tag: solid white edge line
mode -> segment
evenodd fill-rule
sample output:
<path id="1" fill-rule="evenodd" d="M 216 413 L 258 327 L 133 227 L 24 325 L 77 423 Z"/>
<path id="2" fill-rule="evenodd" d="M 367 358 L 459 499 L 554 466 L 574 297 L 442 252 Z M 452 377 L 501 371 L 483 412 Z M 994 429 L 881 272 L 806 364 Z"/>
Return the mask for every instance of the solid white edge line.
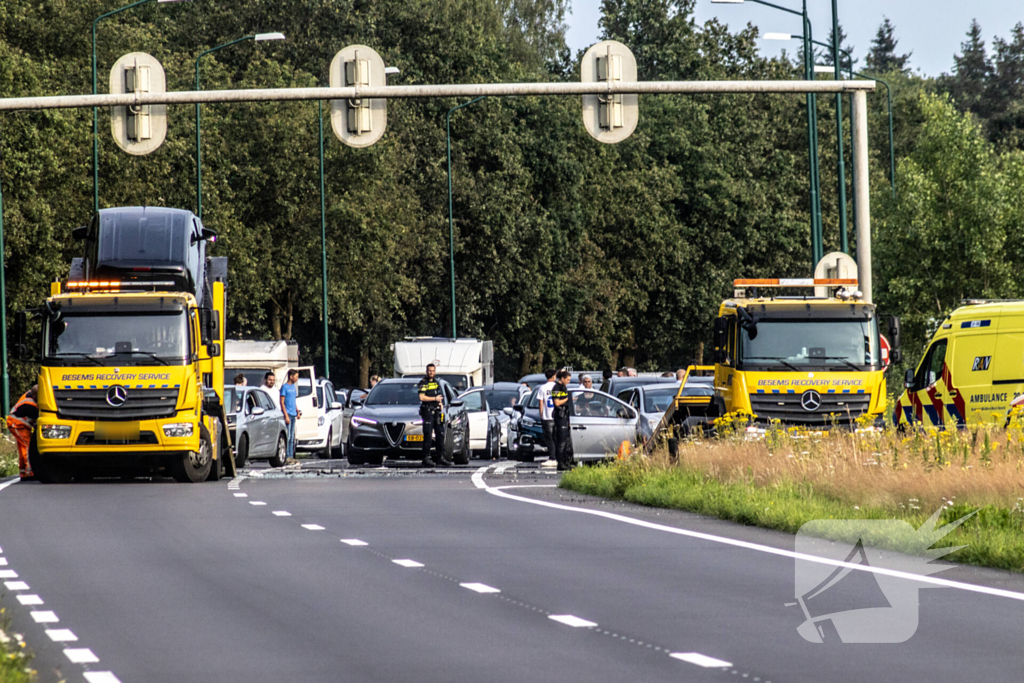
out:
<path id="1" fill-rule="evenodd" d="M 8 480 L 0 483 L 0 490 L 2 490 L 13 484 L 20 482 L 20 475 L 16 475 Z"/>
<path id="2" fill-rule="evenodd" d="M 490 487 L 482 480 L 485 467 L 473 474 L 471 478 L 475 486 L 495 496 L 558 510 L 574 512 L 596 516 L 653 530 L 665 532 L 787 558 L 910 580 L 917 582 L 1020 601 L 1024 601 L 1024 593 L 1006 590 L 884 568 L 845 562 L 720 536 L 663 525 L 608 512 L 531 499 L 504 492 L 502 487 Z"/>
<path id="3" fill-rule="evenodd" d="M 675 653 L 670 653 L 670 657 L 693 664 L 706 668 L 721 668 L 733 666 L 732 663 L 695 652 L 691 652 L 685 653 L 677 652 Z"/>
<path id="4" fill-rule="evenodd" d="M 590 628 L 598 626 L 598 624 L 570 614 L 566 614 L 564 615 L 548 615 L 548 618 L 557 622 L 576 628 Z"/>
<path id="5" fill-rule="evenodd" d="M 77 636 L 69 629 L 47 629 L 45 632 L 50 639 L 54 642 L 73 642 L 78 640 Z"/>
<path id="6" fill-rule="evenodd" d="M 485 584 L 473 582 L 466 583 L 460 583 L 460 586 L 481 594 L 488 594 L 501 593 L 500 589 L 495 588 Z"/>
<path id="7" fill-rule="evenodd" d="M 98 657 L 88 648 L 70 648 L 63 650 L 64 653 L 72 663 L 82 664 L 91 663 L 96 663 L 100 661 Z"/>
<path id="8" fill-rule="evenodd" d="M 84 672 L 83 675 L 87 683 L 122 683 L 111 671 L 101 671 L 99 672 Z"/>

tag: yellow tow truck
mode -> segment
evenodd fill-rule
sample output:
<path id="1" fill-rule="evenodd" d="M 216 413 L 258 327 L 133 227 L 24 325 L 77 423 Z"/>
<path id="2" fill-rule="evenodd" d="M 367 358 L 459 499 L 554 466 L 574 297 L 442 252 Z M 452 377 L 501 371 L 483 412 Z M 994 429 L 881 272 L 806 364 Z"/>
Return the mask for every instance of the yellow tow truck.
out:
<path id="1" fill-rule="evenodd" d="M 17 323 L 19 357 L 40 363 L 38 405 L 40 412 L 30 457 L 37 478 L 44 482 L 58 482 L 116 471 L 123 473 L 166 473 L 185 483 L 218 478 L 233 466 L 223 410 L 224 382 L 223 350 L 227 275 L 227 259 L 205 257 L 205 244 L 216 237 L 189 211 L 162 208 L 133 207 L 101 210 L 89 225 L 75 230 L 75 238 L 86 242 L 86 256 L 72 264 L 72 278 L 65 283 L 54 282 L 43 307 L 20 312 Z M 28 328 L 38 333 L 39 353 L 29 353 Z"/>

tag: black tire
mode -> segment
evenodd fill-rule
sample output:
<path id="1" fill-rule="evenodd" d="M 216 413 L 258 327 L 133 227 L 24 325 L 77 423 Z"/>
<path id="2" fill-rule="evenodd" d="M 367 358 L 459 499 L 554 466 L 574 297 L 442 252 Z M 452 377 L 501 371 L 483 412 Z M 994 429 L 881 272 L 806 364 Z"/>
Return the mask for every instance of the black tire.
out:
<path id="1" fill-rule="evenodd" d="M 492 439 L 490 451 L 490 459 L 495 462 L 501 458 L 500 435 L 500 426 L 499 426 Z"/>
<path id="2" fill-rule="evenodd" d="M 379 467 L 383 465 L 385 455 L 381 454 L 375 455 L 368 455 L 365 459 L 367 464 L 373 466 Z"/>
<path id="3" fill-rule="evenodd" d="M 248 459 L 249 446 L 247 434 L 242 434 L 236 449 L 235 464 L 237 470 L 245 467 Z"/>
<path id="4" fill-rule="evenodd" d="M 212 457 L 212 445 L 209 433 L 205 426 L 200 427 L 200 446 L 197 452 L 187 452 L 179 456 L 175 456 L 171 464 L 171 473 L 173 478 L 180 483 L 200 483 L 209 477 L 214 461 Z"/>
<path id="5" fill-rule="evenodd" d="M 351 440 L 345 445 L 345 456 L 351 466 L 360 466 L 366 463 L 365 455 L 360 453 L 354 449 Z"/>
<path id="6" fill-rule="evenodd" d="M 331 459 L 342 459 L 344 456 L 344 441 L 340 439 L 338 446 L 335 448 L 331 448 Z M 330 442 L 328 442 L 328 447 L 329 446 Z"/>
<path id="7" fill-rule="evenodd" d="M 326 442 L 323 451 L 318 451 L 317 456 L 320 459 L 330 459 L 332 454 L 331 443 L 333 436 L 332 429 L 329 429 Z"/>
<path id="8" fill-rule="evenodd" d="M 275 455 L 269 459 L 269 464 L 273 467 L 282 467 L 285 465 L 287 458 L 287 436 L 283 433 L 279 435 Z"/>
<path id="9" fill-rule="evenodd" d="M 37 481 L 46 484 L 54 483 L 58 484 L 69 483 L 74 476 L 74 469 L 67 463 L 59 459 L 39 453 L 37 448 L 36 439 L 34 434 L 29 445 L 29 460 L 34 474 Z"/>
<path id="10" fill-rule="evenodd" d="M 470 454 L 468 434 L 468 424 L 467 427 L 467 432 L 464 431 L 462 448 L 460 450 L 458 454 L 447 455 L 448 459 L 459 465 L 465 465 L 469 464 L 470 458 Z M 454 431 L 452 431 L 451 443 L 450 446 L 451 450 L 454 450 Z"/>
<path id="11" fill-rule="evenodd" d="M 225 441 L 223 429 L 218 421 L 217 428 L 217 433 L 218 437 L 217 442 L 218 453 L 216 458 L 212 462 L 210 472 L 206 481 L 219 481 L 222 477 L 226 475 L 227 468 L 225 465 L 227 455 L 225 451 L 224 446 Z"/>

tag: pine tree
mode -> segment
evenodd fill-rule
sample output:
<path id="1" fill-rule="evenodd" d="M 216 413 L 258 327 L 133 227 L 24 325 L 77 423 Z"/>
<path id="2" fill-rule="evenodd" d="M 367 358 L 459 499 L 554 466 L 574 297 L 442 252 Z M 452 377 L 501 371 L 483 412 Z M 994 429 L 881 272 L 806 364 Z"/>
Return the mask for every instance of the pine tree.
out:
<path id="1" fill-rule="evenodd" d="M 894 38 L 894 27 L 889 19 L 885 17 L 883 22 L 879 27 L 866 60 L 867 68 L 877 73 L 888 73 L 894 71 L 905 73 L 909 72 L 908 62 L 912 53 L 900 55 L 895 54 L 898 41 Z"/>
<path id="2" fill-rule="evenodd" d="M 961 44 L 961 54 L 954 56 L 953 74 L 942 79 L 944 84 L 961 111 L 971 111 L 982 118 L 988 118 L 991 109 L 985 97 L 987 86 L 993 70 L 992 64 L 987 54 L 980 25 L 973 19 L 967 35 L 968 40 Z"/>
<path id="3" fill-rule="evenodd" d="M 855 68 L 857 60 L 853 59 L 851 64 L 843 52 L 847 53 L 852 56 L 855 48 L 851 45 L 847 43 L 847 35 L 840 24 L 838 27 L 839 36 L 839 40 L 838 44 L 841 50 L 840 57 L 840 63 L 844 68 L 848 67 Z M 830 47 L 824 50 L 822 56 L 823 63 L 830 66 L 834 64 L 832 48 L 835 31 L 830 31 L 827 43 Z"/>
<path id="4" fill-rule="evenodd" d="M 1004 112 L 1013 104 L 1020 102 L 1024 96 L 1024 24 L 1018 23 L 1011 32 L 1011 39 L 1007 41 L 996 37 L 993 42 L 994 56 L 992 68 L 986 91 L 987 98 L 991 103 L 992 112 Z"/>

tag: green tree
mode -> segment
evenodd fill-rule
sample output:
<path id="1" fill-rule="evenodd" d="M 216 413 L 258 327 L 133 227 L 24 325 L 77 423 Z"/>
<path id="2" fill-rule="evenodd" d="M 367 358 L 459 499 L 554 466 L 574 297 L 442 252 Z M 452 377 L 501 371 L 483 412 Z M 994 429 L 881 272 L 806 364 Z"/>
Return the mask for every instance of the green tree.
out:
<path id="1" fill-rule="evenodd" d="M 883 22 L 879 27 L 866 59 L 866 65 L 868 69 L 876 73 L 884 73 L 899 72 L 904 74 L 909 72 L 909 61 L 912 53 L 898 55 L 896 51 L 898 42 L 894 36 L 894 27 L 889 19 L 885 17 Z"/>

